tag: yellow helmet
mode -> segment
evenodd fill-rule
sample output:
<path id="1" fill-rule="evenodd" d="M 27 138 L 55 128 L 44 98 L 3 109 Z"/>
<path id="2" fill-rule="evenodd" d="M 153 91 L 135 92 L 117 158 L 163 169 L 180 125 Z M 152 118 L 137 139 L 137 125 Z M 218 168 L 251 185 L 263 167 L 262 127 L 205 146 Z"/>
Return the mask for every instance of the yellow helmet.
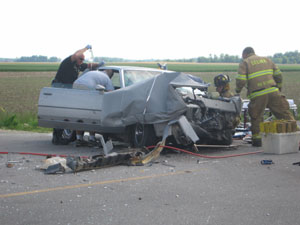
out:
<path id="1" fill-rule="evenodd" d="M 222 74 L 220 74 L 214 77 L 214 83 L 216 87 L 223 86 L 227 85 L 226 84 L 230 82 L 230 79 L 228 75 Z"/>

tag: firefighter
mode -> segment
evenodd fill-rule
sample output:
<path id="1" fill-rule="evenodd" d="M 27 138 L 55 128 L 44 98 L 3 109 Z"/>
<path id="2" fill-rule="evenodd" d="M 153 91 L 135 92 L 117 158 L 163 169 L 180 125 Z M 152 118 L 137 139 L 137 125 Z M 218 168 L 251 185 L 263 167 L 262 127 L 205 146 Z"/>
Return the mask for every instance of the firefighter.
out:
<path id="1" fill-rule="evenodd" d="M 217 91 L 221 97 L 224 97 L 229 98 L 233 96 L 232 92 L 230 90 L 230 84 L 229 86 L 230 79 L 228 75 L 222 74 L 220 74 L 214 77 L 214 83 Z"/>
<path id="2" fill-rule="evenodd" d="M 230 84 L 229 84 L 231 80 L 230 79 L 228 75 L 222 74 L 220 74 L 214 77 L 214 82 L 216 89 L 217 92 L 219 93 L 220 97 L 226 98 L 230 98 L 234 96 L 232 92 L 230 90 Z M 237 115 L 235 120 L 233 123 L 233 127 L 235 128 L 239 125 L 240 121 L 240 115 Z"/>
<path id="3" fill-rule="evenodd" d="M 252 146 L 260 147 L 262 144 L 259 127 L 259 123 L 263 121 L 263 116 L 265 108 L 268 107 L 275 117 L 278 119 L 295 120 L 289 110 L 289 104 L 284 95 L 281 94 L 282 82 L 282 75 L 280 69 L 269 59 L 265 57 L 261 57 L 256 55 L 252 47 L 248 47 L 243 50 L 242 55 L 243 60 L 240 64 L 236 78 L 236 92 L 238 95 L 246 84 L 247 90 L 247 94 L 250 101 L 248 108 L 249 115 L 251 120 Z"/>

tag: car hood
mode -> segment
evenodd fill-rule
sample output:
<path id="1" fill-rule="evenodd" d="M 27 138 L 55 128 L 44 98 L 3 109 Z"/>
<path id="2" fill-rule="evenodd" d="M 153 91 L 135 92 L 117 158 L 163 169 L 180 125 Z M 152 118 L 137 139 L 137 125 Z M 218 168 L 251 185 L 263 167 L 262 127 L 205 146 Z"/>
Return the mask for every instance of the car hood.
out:
<path id="1" fill-rule="evenodd" d="M 152 78 L 140 82 L 125 88 L 106 93 L 103 100 L 102 126 L 127 126 L 139 122 L 145 124 L 151 124 L 169 121 L 177 118 L 186 111 L 187 107 L 181 96 L 175 89 L 178 87 L 191 87 L 200 89 L 206 86 L 206 84 L 197 82 L 188 75 L 187 74 L 174 72 L 175 73 L 163 73 Z"/>

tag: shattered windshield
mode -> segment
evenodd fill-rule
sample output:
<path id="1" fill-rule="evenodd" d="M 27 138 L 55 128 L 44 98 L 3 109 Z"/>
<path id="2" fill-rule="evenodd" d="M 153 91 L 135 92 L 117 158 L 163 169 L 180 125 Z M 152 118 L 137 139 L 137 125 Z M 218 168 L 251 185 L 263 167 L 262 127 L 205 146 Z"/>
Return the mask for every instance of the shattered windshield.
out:
<path id="1" fill-rule="evenodd" d="M 155 71 L 137 70 L 125 70 L 124 72 L 124 76 L 125 86 L 129 86 L 136 83 L 153 77 L 157 75 L 162 73 L 164 71 Z"/>

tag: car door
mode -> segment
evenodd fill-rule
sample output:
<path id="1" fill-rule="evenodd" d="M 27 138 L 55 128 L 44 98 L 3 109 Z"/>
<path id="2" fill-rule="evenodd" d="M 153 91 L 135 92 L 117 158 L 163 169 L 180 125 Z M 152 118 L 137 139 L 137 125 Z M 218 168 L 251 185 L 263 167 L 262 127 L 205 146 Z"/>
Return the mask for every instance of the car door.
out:
<path id="1" fill-rule="evenodd" d="M 39 98 L 38 107 L 38 120 L 39 126 L 54 128 L 91 131 L 95 130 L 101 124 L 102 106 L 104 92 L 95 90 L 82 90 L 76 89 L 58 88 L 46 87 L 41 90 Z"/>

